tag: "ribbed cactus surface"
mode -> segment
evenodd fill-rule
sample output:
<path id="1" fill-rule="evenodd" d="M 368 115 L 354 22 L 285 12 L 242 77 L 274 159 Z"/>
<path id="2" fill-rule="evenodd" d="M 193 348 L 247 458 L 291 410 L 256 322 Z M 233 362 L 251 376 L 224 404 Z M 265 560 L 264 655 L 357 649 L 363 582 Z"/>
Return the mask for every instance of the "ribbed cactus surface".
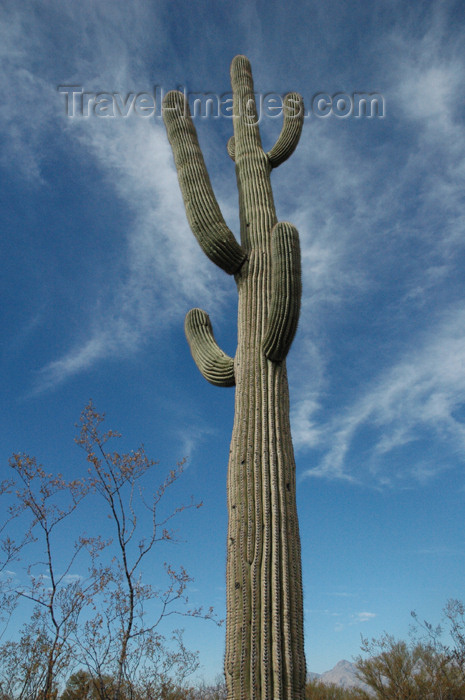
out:
<path id="1" fill-rule="evenodd" d="M 192 355 L 203 376 L 215 386 L 236 386 L 235 414 L 227 481 L 229 519 L 227 545 L 227 606 L 225 671 L 229 700 L 304 700 L 306 667 L 305 669 L 300 541 L 296 505 L 295 465 L 290 428 L 286 357 L 297 329 L 301 296 L 301 271 L 298 232 L 291 224 L 277 222 L 270 181 L 271 170 L 289 158 L 299 141 L 303 120 L 303 104 L 299 95 L 291 92 L 285 99 L 283 128 L 273 148 L 267 153 L 262 150 L 250 63 L 243 55 L 235 57 L 231 66 L 235 135 L 228 141 L 228 153 L 235 162 L 239 196 L 241 240 L 240 245 L 225 223 L 215 198 L 184 96 L 176 92 L 167 93 L 164 104 L 164 117 L 175 160 L 189 224 L 206 255 L 229 274 L 234 274 L 238 292 L 238 343 L 235 359 L 223 353 L 215 341 L 209 316 L 199 308 L 187 313 L 185 328 Z"/>

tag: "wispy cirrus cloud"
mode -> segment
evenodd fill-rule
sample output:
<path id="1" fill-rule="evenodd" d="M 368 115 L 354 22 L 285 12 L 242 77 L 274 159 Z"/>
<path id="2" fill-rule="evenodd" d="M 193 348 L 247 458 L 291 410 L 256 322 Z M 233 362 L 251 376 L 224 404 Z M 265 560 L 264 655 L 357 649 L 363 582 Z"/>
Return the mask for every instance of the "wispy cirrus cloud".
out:
<path id="1" fill-rule="evenodd" d="M 376 613 L 366 611 L 351 613 L 347 613 L 330 609 L 305 609 L 305 613 L 308 615 L 320 615 L 326 618 L 335 618 L 334 623 L 334 632 L 342 632 L 348 628 L 368 623 L 377 617 Z"/>
<path id="2" fill-rule="evenodd" d="M 46 26 L 35 15 L 33 39 L 29 40 L 29 21 L 24 11 L 4 10 L 4 52 L 8 59 L 1 77 L 9 100 L 0 118 L 7 135 L 5 157 L 19 164 L 16 175 L 26 178 L 39 187 L 47 187 L 41 166 L 47 154 L 46 142 L 53 131 L 55 148 L 70 149 L 77 162 L 99 171 L 105 184 L 126 207 L 130 222 L 119 255 L 121 276 L 101 274 L 105 288 L 92 289 L 96 302 L 83 305 L 88 311 L 62 355 L 52 359 L 37 371 L 32 394 L 50 390 L 105 358 L 137 352 L 143 344 L 168 327 L 174 317 L 182 317 L 189 306 L 205 305 L 210 312 L 222 306 L 228 294 L 225 279 L 204 256 L 188 227 L 171 152 L 160 117 L 148 120 L 134 116 L 130 119 L 65 118 L 64 94 L 57 92 L 58 84 L 79 85 L 90 91 L 136 91 L 153 85 L 153 77 L 148 71 L 143 52 L 135 53 L 128 43 L 121 40 L 117 18 L 121 12 L 127 20 L 124 3 L 96 6 L 86 2 L 78 16 L 72 3 L 65 2 L 56 7 L 56 28 L 62 26 L 68 49 L 59 75 L 50 56 L 52 52 Z M 162 52 L 166 34 L 162 31 L 163 7 L 159 6 L 156 18 L 143 3 L 136 3 L 131 38 L 148 51 L 147 22 L 152 22 L 159 38 L 156 51 Z M 102 27 L 98 42 L 93 42 L 84 28 L 87 24 Z M 73 285 L 85 294 L 86 280 L 70 278 L 67 282 L 71 294 Z M 17 118 L 22 104 L 22 119 Z"/>
<path id="3" fill-rule="evenodd" d="M 446 318 L 429 331 L 416 347 L 365 387 L 353 402 L 320 429 L 318 447 L 326 452 L 317 467 L 306 471 L 305 476 L 337 478 L 391 485 L 408 477 L 423 481 L 433 477 L 448 465 L 448 457 L 459 454 L 465 448 L 465 423 L 463 413 L 465 405 L 465 309 L 459 308 L 450 311 Z M 433 435 L 445 449 L 442 460 L 427 459 L 425 464 L 421 452 L 414 461 L 406 464 L 398 450 L 418 440 L 424 440 L 426 435 Z M 315 443 L 315 430 L 307 432 L 305 427 L 299 434 L 298 428 L 293 431 L 298 445 L 313 447 Z M 351 451 L 357 443 L 359 458 L 355 465 L 351 458 Z M 386 469 L 386 458 L 398 453 L 398 460 L 388 460 L 389 469 Z M 360 449 L 366 455 L 360 465 Z"/>
<path id="4" fill-rule="evenodd" d="M 308 229 L 308 237 L 303 236 L 304 278 L 310 293 L 304 300 L 296 371 L 292 372 L 293 433 L 296 446 L 301 452 L 311 451 L 317 465 L 305 474 L 380 485 L 405 484 L 409 479 L 426 483 L 457 460 L 464 447 L 465 361 L 463 261 L 464 251 L 463 176 L 465 172 L 465 120 L 455 104 L 465 77 L 465 56 L 458 32 L 453 38 L 446 34 L 442 4 L 422 31 L 399 25 L 381 41 L 391 137 L 370 153 L 357 152 L 355 145 L 342 131 L 317 141 L 318 147 L 307 144 L 307 152 L 319 176 L 317 203 L 313 194 L 300 209 L 301 226 Z M 339 166 L 326 172 L 317 165 L 326 158 Z M 351 393 L 347 392 L 347 366 L 351 367 Z M 346 342 L 347 327 L 353 336 L 352 344 Z M 345 395 L 339 394 L 339 381 L 346 389 Z M 338 150 L 347 156 L 335 158 Z M 367 315 L 371 325 L 361 321 Z M 434 446 L 428 452 L 429 437 Z"/>
<path id="5" fill-rule="evenodd" d="M 350 615 L 349 618 L 344 621 L 339 621 L 335 624 L 334 631 L 337 632 L 341 632 L 348 627 L 355 626 L 369 622 L 377 616 L 376 613 L 368 612 L 358 612 Z"/>
<path id="6" fill-rule="evenodd" d="M 376 617 L 376 613 L 368 612 L 359 612 L 354 615 L 354 624 L 360 623 L 367 622 L 375 618 Z"/>
<path id="7" fill-rule="evenodd" d="M 110 129 L 96 120 L 84 129 L 77 125 L 75 136 L 98 165 L 105 177 L 132 214 L 133 224 L 127 232 L 123 281 L 112 280 L 113 292 L 103 308 L 93 309 L 93 317 L 88 320 L 87 337 L 78 341 L 64 356 L 50 362 L 39 373 L 36 391 L 46 390 L 87 369 L 105 357 L 136 352 L 144 342 L 167 327 L 174 317 L 183 317 L 187 307 L 206 305 L 210 312 L 221 307 L 227 296 L 227 286 L 224 279 L 204 256 L 187 223 L 171 152 L 162 124 L 151 125 L 136 119 L 131 124 L 117 123 Z"/>

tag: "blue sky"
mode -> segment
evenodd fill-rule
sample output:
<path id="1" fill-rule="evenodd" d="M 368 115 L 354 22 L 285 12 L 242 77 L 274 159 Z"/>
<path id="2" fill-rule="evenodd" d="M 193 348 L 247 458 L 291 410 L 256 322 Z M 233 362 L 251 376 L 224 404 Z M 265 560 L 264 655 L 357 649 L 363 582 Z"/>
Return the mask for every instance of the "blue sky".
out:
<path id="1" fill-rule="evenodd" d="M 388 632 L 407 637 L 411 610 L 435 622 L 448 597 L 463 597 L 465 550 L 463 527 L 465 492 L 465 240 L 464 223 L 465 130 L 463 88 L 465 80 L 464 8 L 460 2 L 285 2 L 86 1 L 6 2 L 1 8 L 1 206 L 2 426 L 0 446 L 4 472 L 12 451 L 31 452 L 46 466 L 74 477 L 85 469 L 83 455 L 73 443 L 74 425 L 89 397 L 107 417 L 109 426 L 121 431 L 128 450 L 142 443 L 164 471 L 186 455 L 189 462 L 175 497 L 203 499 L 205 507 L 179 520 L 180 534 L 187 542 L 157 556 L 182 562 L 195 580 L 189 597 L 193 604 L 213 605 L 223 617 L 225 591 L 226 471 L 233 416 L 234 391 L 208 386 L 194 365 L 183 332 L 184 313 L 196 305 L 209 311 L 220 346 L 233 355 L 236 335 L 236 294 L 234 282 L 204 257 L 187 225 L 172 156 L 159 113 L 152 116 L 67 116 L 62 85 L 80 86 L 84 92 L 128 94 L 184 87 L 189 92 L 228 93 L 230 59 L 243 52 L 252 62 L 257 93 L 301 92 L 309 108 L 316 94 L 380 93 L 386 105 L 383 118 L 309 114 L 297 152 L 271 176 L 278 216 L 297 225 L 301 237 L 304 293 L 300 327 L 288 359 L 304 575 L 307 668 L 321 672 L 359 652 L 360 638 Z M 234 170 L 225 148 L 233 129 L 229 118 L 197 118 L 196 125 L 212 182 L 228 225 L 238 233 L 237 193 Z M 183 619 L 188 644 L 199 649 L 204 675 L 209 678 L 222 671 L 224 627 Z M 280 130 L 280 121 L 264 116 L 261 122 L 263 144 L 269 150 Z"/>

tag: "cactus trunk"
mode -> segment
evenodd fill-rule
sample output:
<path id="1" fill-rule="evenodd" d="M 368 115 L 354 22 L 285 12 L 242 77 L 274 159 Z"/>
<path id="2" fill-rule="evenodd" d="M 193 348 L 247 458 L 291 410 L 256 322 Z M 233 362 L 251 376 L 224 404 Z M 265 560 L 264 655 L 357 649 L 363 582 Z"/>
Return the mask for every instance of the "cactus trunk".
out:
<path id="1" fill-rule="evenodd" d="M 262 309 L 258 323 L 265 321 L 267 305 L 266 285 L 256 280 L 257 268 L 245 282 L 240 293 L 239 330 L 239 344 L 236 359 L 236 407 L 228 473 L 228 508 L 229 512 L 227 578 L 227 630 L 225 668 L 229 698 L 280 699 L 294 700 L 304 697 L 305 673 L 300 546 L 295 497 L 295 469 L 288 413 L 288 390 L 285 364 L 268 361 L 262 353 L 260 326 L 252 329 L 247 321 L 248 311 Z"/>
<path id="2" fill-rule="evenodd" d="M 208 316 L 199 309 L 191 310 L 186 319 L 186 332 L 193 356 L 204 377 L 217 386 L 236 386 L 235 414 L 227 480 L 229 521 L 227 545 L 227 617 L 225 671 L 229 700 L 303 700 L 305 692 L 305 669 L 300 541 L 296 505 L 295 465 L 289 420 L 289 399 L 285 359 L 296 330 L 299 315 L 301 290 L 298 233 L 291 224 L 277 222 L 270 181 L 271 170 L 289 157 L 299 140 L 303 112 L 301 98 L 294 93 L 288 96 L 286 105 L 298 105 L 299 112 L 285 113 L 283 129 L 273 149 L 265 154 L 261 145 L 250 64 L 244 56 L 233 59 L 231 76 L 234 98 L 234 136 L 228 144 L 228 152 L 235 162 L 239 196 L 241 243 L 240 247 L 222 218 L 211 188 L 191 120 L 178 93 L 169 93 L 165 101 L 167 111 L 164 115 L 191 227 L 205 253 L 228 273 L 234 274 L 239 294 L 238 319 L 238 346 L 234 360 L 223 353 L 216 343 Z"/>

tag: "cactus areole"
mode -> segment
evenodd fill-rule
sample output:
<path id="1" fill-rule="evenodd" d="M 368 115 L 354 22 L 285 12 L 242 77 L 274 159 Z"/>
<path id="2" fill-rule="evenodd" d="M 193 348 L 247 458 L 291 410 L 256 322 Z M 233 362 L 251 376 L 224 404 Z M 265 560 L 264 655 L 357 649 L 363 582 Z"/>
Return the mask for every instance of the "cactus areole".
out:
<path id="1" fill-rule="evenodd" d="M 227 480 L 229 522 L 227 542 L 227 605 L 225 671 L 229 700 L 304 700 L 306 674 L 303 629 L 303 610 L 300 541 L 296 505 L 295 465 L 289 419 L 289 399 L 285 360 L 297 328 L 301 297 L 301 270 L 298 231 L 289 223 L 277 223 L 269 173 L 292 154 L 300 137 L 303 121 L 303 100 L 296 92 L 285 96 L 283 127 L 275 145 L 268 153 L 262 150 L 250 63 L 245 56 L 235 56 L 231 65 L 234 135 L 227 144 L 228 153 L 235 163 L 239 197 L 241 244 L 226 225 L 214 195 L 184 94 L 172 91 L 165 96 L 163 112 L 168 135 L 172 147 L 188 220 L 193 232 L 207 257 L 235 278 L 238 291 L 238 344 L 235 358 L 227 356 L 216 343 L 208 314 L 200 309 L 192 309 L 186 316 L 185 329 L 192 355 L 202 375 L 215 386 L 236 386 L 235 413 Z"/>

